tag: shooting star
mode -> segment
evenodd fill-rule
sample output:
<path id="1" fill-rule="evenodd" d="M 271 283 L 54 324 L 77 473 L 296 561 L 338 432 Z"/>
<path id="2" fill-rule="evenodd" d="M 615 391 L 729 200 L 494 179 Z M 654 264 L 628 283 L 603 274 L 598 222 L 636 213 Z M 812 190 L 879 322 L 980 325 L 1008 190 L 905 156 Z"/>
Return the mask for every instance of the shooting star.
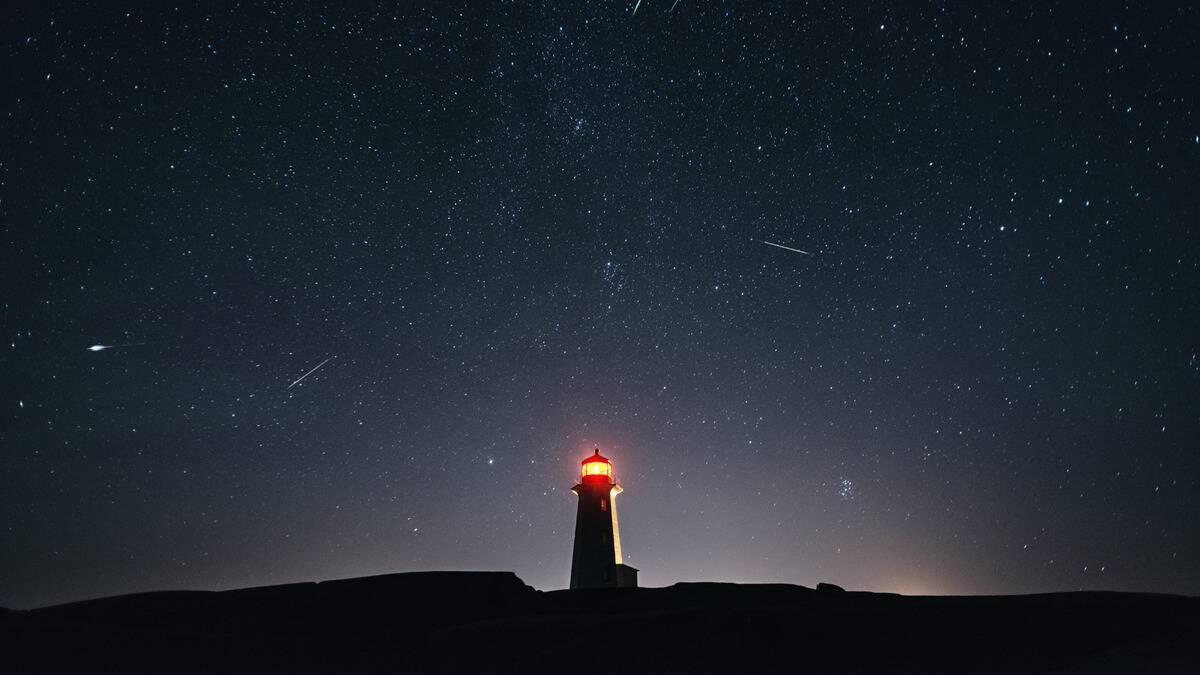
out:
<path id="1" fill-rule="evenodd" d="M 289 389 L 302 381 L 314 372 L 319 369 L 335 357 L 333 355 L 325 360 L 293 382 L 285 389 Z"/>
<path id="2" fill-rule="evenodd" d="M 631 18 L 635 16 L 640 6 L 642 0 L 638 0 L 635 4 L 635 6 L 631 15 Z"/>
<path id="3" fill-rule="evenodd" d="M 140 343 L 129 343 L 113 345 L 109 345 L 97 344 L 87 347 L 85 351 L 96 352 L 105 351 L 105 350 L 150 344 L 153 344 L 150 342 L 142 342 Z"/>
<path id="4" fill-rule="evenodd" d="M 673 12 L 676 6 L 679 2 L 679 0 L 674 0 L 673 4 L 672 5 L 668 11 L 668 13 Z"/>
<path id="5" fill-rule="evenodd" d="M 782 249 L 789 251 L 811 256 L 813 254 L 807 251 L 802 250 L 786 246 L 776 243 L 768 241 L 762 240 L 755 240 L 761 243 Z"/>

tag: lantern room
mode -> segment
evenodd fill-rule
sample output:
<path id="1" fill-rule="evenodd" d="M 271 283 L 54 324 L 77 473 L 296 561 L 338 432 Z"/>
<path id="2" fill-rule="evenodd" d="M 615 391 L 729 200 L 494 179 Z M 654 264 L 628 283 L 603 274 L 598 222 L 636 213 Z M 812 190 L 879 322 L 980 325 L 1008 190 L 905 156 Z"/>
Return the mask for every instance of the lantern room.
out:
<path id="1" fill-rule="evenodd" d="M 581 473 L 582 479 L 602 480 L 612 483 L 612 464 L 610 460 L 600 455 L 597 448 L 593 455 L 582 461 L 582 469 Z"/>

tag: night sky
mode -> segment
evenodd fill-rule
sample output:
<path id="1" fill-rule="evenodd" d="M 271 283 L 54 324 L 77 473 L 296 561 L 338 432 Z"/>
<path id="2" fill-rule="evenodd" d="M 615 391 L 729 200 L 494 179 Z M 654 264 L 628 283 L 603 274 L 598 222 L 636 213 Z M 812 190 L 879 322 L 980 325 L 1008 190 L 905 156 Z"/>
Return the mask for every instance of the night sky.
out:
<path id="1" fill-rule="evenodd" d="M 100 595 L 166 588 L 213 589 L 430 569 L 510 570 L 541 590 L 567 587 L 579 462 L 596 446 L 616 464 L 625 557 L 649 587 L 686 580 L 775 581 L 911 593 L 1007 593 L 1100 588 L 1200 594 L 1200 9 L 1075 3 L 846 4 L 633 0 L 626 2 L 398 2 L 369 7 L 137 3 L 29 3 L 2 11 L 3 149 L 0 153 L 0 606 L 27 607 Z"/>

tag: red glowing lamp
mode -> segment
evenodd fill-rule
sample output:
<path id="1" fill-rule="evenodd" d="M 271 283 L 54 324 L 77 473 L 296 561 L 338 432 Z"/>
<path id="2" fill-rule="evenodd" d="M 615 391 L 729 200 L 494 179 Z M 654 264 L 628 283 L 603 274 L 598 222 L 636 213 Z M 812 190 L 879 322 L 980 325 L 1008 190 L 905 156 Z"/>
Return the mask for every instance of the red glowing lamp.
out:
<path id="1" fill-rule="evenodd" d="M 600 455 L 597 448 L 593 455 L 583 460 L 581 474 L 583 481 L 588 479 L 612 481 L 612 464 L 610 460 Z"/>

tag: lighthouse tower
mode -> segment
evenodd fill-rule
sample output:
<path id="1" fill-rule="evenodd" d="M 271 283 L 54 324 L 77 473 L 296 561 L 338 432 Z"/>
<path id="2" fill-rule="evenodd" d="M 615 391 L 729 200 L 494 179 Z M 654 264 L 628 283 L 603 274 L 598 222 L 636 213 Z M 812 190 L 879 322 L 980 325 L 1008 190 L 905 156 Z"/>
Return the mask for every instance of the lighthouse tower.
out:
<path id="1" fill-rule="evenodd" d="M 623 564 L 615 499 L 623 489 L 613 481 L 611 461 L 600 455 L 597 448 L 595 453 L 582 461 L 581 481 L 571 489 L 578 495 L 578 505 L 570 585 L 571 589 L 617 587 L 637 587 L 637 569 Z"/>

